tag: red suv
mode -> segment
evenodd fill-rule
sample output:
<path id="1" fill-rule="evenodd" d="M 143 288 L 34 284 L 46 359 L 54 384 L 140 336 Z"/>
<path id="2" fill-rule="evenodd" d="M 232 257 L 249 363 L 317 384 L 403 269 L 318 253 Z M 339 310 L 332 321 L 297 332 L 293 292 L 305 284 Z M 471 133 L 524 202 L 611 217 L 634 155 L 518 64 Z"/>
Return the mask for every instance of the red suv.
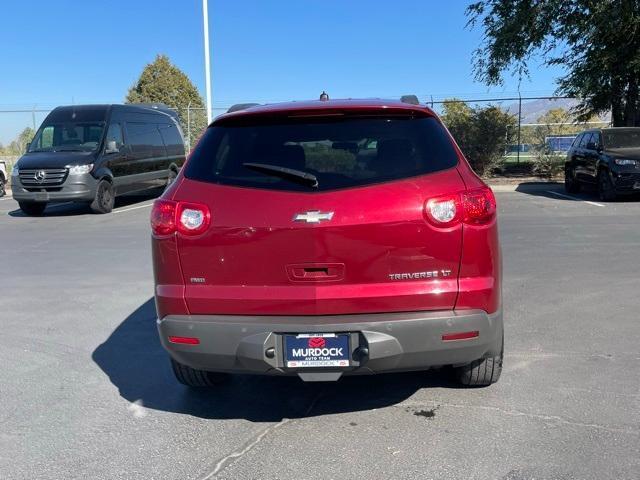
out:
<path id="1" fill-rule="evenodd" d="M 499 380 L 503 355 L 503 327 L 501 301 L 501 261 L 494 194 L 474 173 L 438 117 L 427 107 L 394 101 L 370 100 L 298 102 L 253 107 L 220 116 L 206 130 L 177 179 L 154 205 L 151 218 L 158 328 L 162 344 L 168 350 L 177 380 L 193 387 L 214 385 L 229 373 L 297 375 L 306 381 L 336 380 L 343 375 L 419 370 L 450 365 L 463 385 L 487 385 Z"/>

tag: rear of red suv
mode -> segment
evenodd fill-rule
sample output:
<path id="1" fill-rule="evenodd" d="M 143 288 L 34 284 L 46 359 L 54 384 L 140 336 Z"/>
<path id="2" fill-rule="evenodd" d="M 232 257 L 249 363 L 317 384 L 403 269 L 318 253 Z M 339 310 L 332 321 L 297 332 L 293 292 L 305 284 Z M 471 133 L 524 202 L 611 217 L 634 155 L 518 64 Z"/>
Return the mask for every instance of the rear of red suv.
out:
<path id="1" fill-rule="evenodd" d="M 254 107 L 221 116 L 206 130 L 177 180 L 154 205 L 151 217 L 159 335 L 170 356 L 177 379 L 188 386 L 210 386 L 229 373 L 296 375 L 307 381 L 337 380 L 343 375 L 418 370 L 451 365 L 464 385 L 488 385 L 498 380 L 502 368 L 503 334 L 501 299 L 501 263 L 494 194 L 473 172 L 437 116 L 429 108 L 398 102 L 349 100 L 294 103 Z"/>

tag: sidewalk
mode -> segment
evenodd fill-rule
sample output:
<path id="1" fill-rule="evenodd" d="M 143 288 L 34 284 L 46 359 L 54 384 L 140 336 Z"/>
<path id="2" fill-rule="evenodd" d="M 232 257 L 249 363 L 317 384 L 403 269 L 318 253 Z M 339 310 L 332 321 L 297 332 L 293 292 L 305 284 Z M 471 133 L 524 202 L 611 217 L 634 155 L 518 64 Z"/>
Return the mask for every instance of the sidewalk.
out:
<path id="1" fill-rule="evenodd" d="M 498 177 L 484 178 L 483 180 L 491 187 L 494 192 L 510 192 L 525 188 L 529 188 L 533 189 L 549 187 L 550 188 L 556 187 L 562 184 L 562 179 L 558 178 L 550 180 L 543 179 L 539 177 L 529 176 L 525 176 L 521 177 Z"/>

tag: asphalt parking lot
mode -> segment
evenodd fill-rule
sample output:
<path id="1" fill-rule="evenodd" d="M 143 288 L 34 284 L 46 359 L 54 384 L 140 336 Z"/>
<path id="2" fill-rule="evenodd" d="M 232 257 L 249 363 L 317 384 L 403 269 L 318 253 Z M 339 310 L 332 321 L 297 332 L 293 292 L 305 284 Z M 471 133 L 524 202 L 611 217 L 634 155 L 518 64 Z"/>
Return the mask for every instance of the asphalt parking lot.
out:
<path id="1" fill-rule="evenodd" d="M 23 217 L 12 199 L 0 199 L 0 399 L 0 479 L 120 478 L 129 479 L 279 478 L 283 479 L 378 478 L 630 479 L 640 477 L 640 200 L 602 204 L 590 195 L 566 197 L 558 186 L 532 186 L 497 194 L 504 261 L 505 367 L 499 384 L 483 389 L 458 389 L 443 371 L 342 379 L 339 383 L 305 384 L 295 378 L 239 377 L 213 391 L 192 393 L 176 382 L 157 338 L 149 245 L 149 198 L 120 200 L 112 214 L 99 217 L 76 205 L 53 206 L 40 218 Z"/>

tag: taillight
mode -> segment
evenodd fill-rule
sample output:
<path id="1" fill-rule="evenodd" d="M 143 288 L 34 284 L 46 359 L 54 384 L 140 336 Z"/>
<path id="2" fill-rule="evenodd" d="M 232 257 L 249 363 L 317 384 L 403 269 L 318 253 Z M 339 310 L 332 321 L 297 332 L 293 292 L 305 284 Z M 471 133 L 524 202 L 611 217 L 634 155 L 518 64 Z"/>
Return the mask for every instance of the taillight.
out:
<path id="1" fill-rule="evenodd" d="M 210 224 L 211 217 L 209 208 L 205 205 L 187 202 L 177 202 L 169 200 L 160 199 L 155 201 L 151 213 L 151 226 L 153 234 L 161 236 L 170 235 L 176 232 L 186 236 L 193 236 L 201 234 L 206 231 Z"/>
<path id="2" fill-rule="evenodd" d="M 425 211 L 428 219 L 437 226 L 442 227 L 447 227 L 457 223 L 461 220 L 462 207 L 460 194 L 452 194 L 433 198 L 428 200 L 425 204 Z"/>
<path id="3" fill-rule="evenodd" d="M 158 235 L 168 235 L 174 233 L 176 230 L 175 218 L 176 212 L 176 202 L 168 200 L 159 199 L 154 202 L 151 213 L 151 226 L 153 234 Z"/>
<path id="4" fill-rule="evenodd" d="M 210 213 L 209 208 L 205 205 L 192 203 L 178 202 L 176 214 L 176 219 L 177 231 L 182 234 L 190 236 L 199 235 L 208 229 L 210 222 Z"/>
<path id="5" fill-rule="evenodd" d="M 437 227 L 446 228 L 461 222 L 474 225 L 481 225 L 489 223 L 495 216 L 496 210 L 496 202 L 493 193 L 489 187 L 483 187 L 476 189 L 432 198 L 425 202 L 425 213 L 428 220 Z"/>
<path id="6" fill-rule="evenodd" d="M 492 191 L 489 187 L 482 187 L 477 189 L 467 191 L 462 194 L 463 201 L 464 215 L 463 221 L 468 224 L 482 225 L 490 222 L 495 217 L 496 211 L 496 202 L 495 197 Z"/>

